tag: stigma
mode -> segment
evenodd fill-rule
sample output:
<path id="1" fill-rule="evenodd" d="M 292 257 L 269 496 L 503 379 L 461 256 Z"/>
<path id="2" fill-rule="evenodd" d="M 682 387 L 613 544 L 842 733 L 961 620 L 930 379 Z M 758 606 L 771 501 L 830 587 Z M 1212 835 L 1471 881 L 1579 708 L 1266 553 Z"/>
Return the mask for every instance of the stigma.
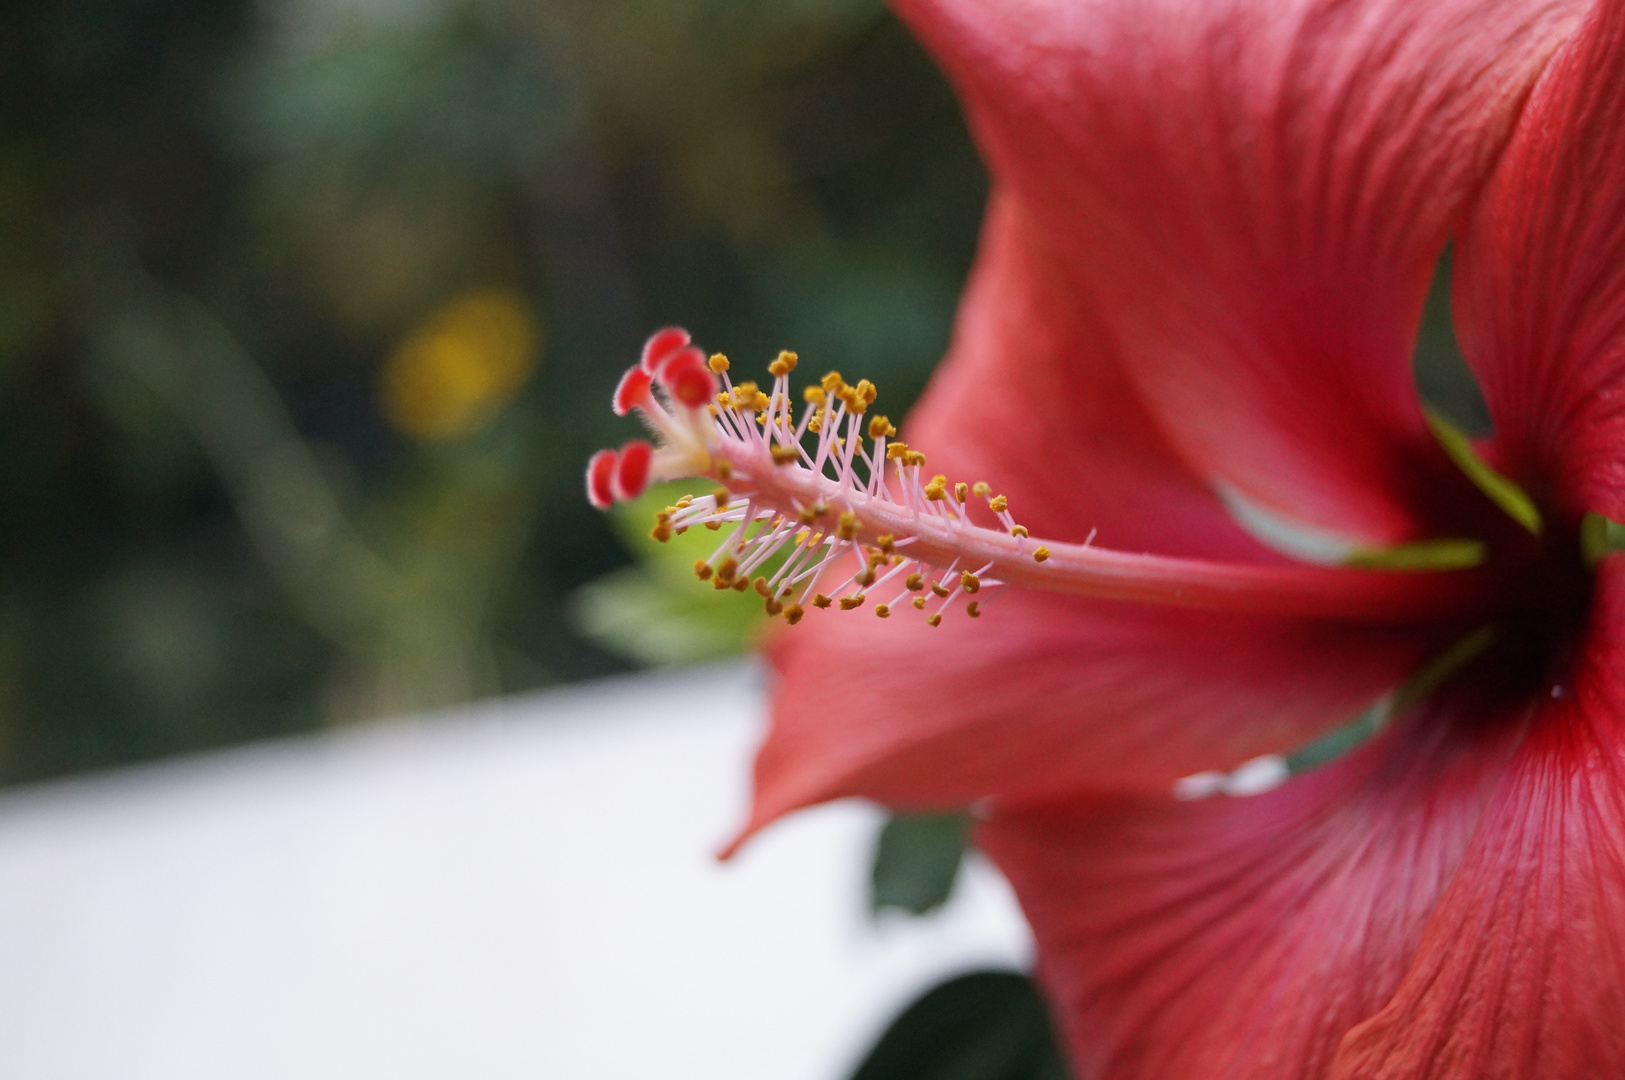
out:
<path id="1" fill-rule="evenodd" d="M 731 380 L 729 360 L 719 353 L 705 358 L 682 330 L 671 328 L 652 336 L 639 363 L 624 375 L 613 402 L 617 414 L 637 414 L 655 441 L 634 440 L 594 456 L 587 470 L 588 497 L 597 507 L 637 497 L 651 483 L 692 478 L 715 486 L 705 494 L 686 496 L 658 513 L 651 533 L 658 541 L 700 527 L 720 533 L 717 550 L 695 564 L 696 577 L 717 589 L 755 590 L 768 613 L 798 623 L 809 608 L 864 609 L 881 619 L 913 615 L 936 627 L 949 615 L 976 619 L 1005 582 L 992 573 L 1002 560 L 1025 557 L 1037 563 L 1048 555 L 1011 516 L 1007 500 L 984 483 L 949 482 L 945 475 L 927 475 L 925 455 L 896 440 L 897 429 L 887 417 L 870 412 L 879 390 L 866 378 L 850 385 L 834 370 L 793 398 L 790 381 L 799 357 L 785 350 L 767 366 L 771 384 Z M 970 505 L 982 506 L 997 528 L 971 523 Z"/>
<path id="2" fill-rule="evenodd" d="M 654 334 L 614 392 L 613 411 L 640 419 L 651 435 L 593 455 L 586 470 L 587 497 L 600 508 L 638 497 L 653 483 L 690 479 L 702 486 L 657 513 L 651 535 L 660 542 L 699 527 L 720 534 L 712 555 L 695 563 L 695 576 L 717 590 L 755 591 L 768 613 L 797 624 L 812 607 L 918 619 L 939 627 L 947 617 L 979 618 L 1001 589 L 1013 585 L 1112 600 L 1217 610 L 1300 614 L 1385 621 L 1432 618 L 1482 604 L 1483 586 L 1473 571 L 1399 573 L 1290 564 L 1239 564 L 1121 552 L 1095 547 L 1093 531 L 1080 543 L 1038 538 L 1015 520 L 1008 499 L 982 480 L 956 480 L 929 471 L 925 454 L 901 441 L 890 419 L 871 410 L 879 390 L 866 378 L 850 384 L 835 370 L 793 395 L 791 381 L 799 357 L 783 351 L 766 367 L 772 382 L 733 381 L 728 358 L 703 353 L 679 327 Z"/>

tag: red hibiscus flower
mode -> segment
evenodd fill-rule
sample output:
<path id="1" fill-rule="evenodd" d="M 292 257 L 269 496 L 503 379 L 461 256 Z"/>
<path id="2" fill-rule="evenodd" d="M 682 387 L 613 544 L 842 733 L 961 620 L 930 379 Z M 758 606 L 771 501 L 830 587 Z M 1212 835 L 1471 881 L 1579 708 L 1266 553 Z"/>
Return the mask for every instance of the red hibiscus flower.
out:
<path id="1" fill-rule="evenodd" d="M 1625 0 L 900 0 L 897 6 L 956 82 L 996 187 L 951 353 L 897 446 L 883 417 L 863 426 L 870 394 L 831 375 L 795 421 L 781 357 L 772 391 L 713 384 L 685 335 L 658 336 L 617 400 L 645 413 L 663 445 L 600 457 L 588 485 L 601 503 L 661 476 L 708 475 L 719 489 L 663 513 L 656 530 L 728 526 L 715 557 L 696 569 L 719 587 L 753 587 L 794 622 L 813 602 L 872 611 L 822 614 L 776 639 L 777 698 L 749 830 L 801 806 L 852 794 L 915 810 L 975 805 L 981 844 L 1013 882 L 1035 932 L 1043 979 L 1082 1077 L 1625 1077 L 1625 559 L 1588 544 L 1604 518 L 1625 517 Z M 1457 330 L 1496 426 L 1477 454 L 1423 410 L 1411 378 L 1412 341 L 1434 264 L 1454 237 Z M 1383 720 L 1375 738 L 1262 794 L 1179 800 L 1256 757 L 1302 750 L 1363 712 Z M 1001 489 L 950 485 L 947 475 L 990 480 Z"/>

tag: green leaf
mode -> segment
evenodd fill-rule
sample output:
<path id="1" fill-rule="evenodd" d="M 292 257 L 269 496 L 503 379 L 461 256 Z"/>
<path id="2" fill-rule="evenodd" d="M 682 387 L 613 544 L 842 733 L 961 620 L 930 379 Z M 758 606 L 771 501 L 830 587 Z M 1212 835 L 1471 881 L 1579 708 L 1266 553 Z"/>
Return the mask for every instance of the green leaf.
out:
<path id="1" fill-rule="evenodd" d="M 985 971 L 962 975 L 936 986 L 908 1007 L 888 1028 L 850 1080 L 1068 1080 L 1070 1074 L 1058 1049 L 1045 1005 L 1029 978 L 1016 973 Z"/>
<path id="2" fill-rule="evenodd" d="M 966 815 L 954 813 L 927 815 L 894 815 L 884 824 L 877 841 L 872 869 L 871 890 L 871 909 L 876 912 L 886 908 L 896 908 L 919 916 L 941 906 L 951 895 L 968 841 L 970 822 Z"/>
<path id="3" fill-rule="evenodd" d="M 695 528 L 662 544 L 649 534 L 657 512 L 686 493 L 699 493 L 694 485 L 669 484 L 654 488 L 635 501 L 616 505 L 610 512 L 612 524 L 626 545 L 639 559 L 638 565 L 614 571 L 582 587 L 572 599 L 572 617 L 579 631 L 595 642 L 648 665 L 673 666 L 733 656 L 748 651 L 766 621 L 761 599 L 755 592 L 719 591 L 694 577 L 695 560 L 707 559 L 728 538 L 726 532 Z M 770 575 L 780 562 L 774 558 L 763 570 Z"/>

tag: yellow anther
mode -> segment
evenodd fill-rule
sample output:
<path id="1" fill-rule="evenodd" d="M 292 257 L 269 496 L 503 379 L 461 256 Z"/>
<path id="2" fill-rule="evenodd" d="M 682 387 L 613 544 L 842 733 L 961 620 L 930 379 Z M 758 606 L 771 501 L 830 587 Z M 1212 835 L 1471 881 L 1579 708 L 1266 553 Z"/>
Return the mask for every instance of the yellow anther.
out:
<path id="1" fill-rule="evenodd" d="M 918 610 L 923 610 L 926 604 L 926 601 L 924 597 L 915 597 L 912 601 L 913 606 Z"/>
<path id="2" fill-rule="evenodd" d="M 779 614 L 783 609 L 784 605 L 779 600 L 770 597 L 764 600 L 764 609 L 767 615 L 772 616 Z"/>
<path id="3" fill-rule="evenodd" d="M 977 575 L 968 571 L 961 571 L 960 587 L 966 594 L 973 594 L 979 591 L 980 585 L 980 581 Z"/>
<path id="4" fill-rule="evenodd" d="M 679 499 L 675 505 L 677 509 L 685 509 L 693 504 L 694 498 L 692 495 L 685 495 Z"/>
<path id="5" fill-rule="evenodd" d="M 886 562 L 888 558 L 884 552 L 877 550 L 869 551 L 866 557 L 867 565 L 871 569 Z"/>
<path id="6" fill-rule="evenodd" d="M 805 388 L 803 392 L 804 401 L 811 404 L 822 405 L 826 402 L 826 394 L 821 386 L 811 385 Z"/>
<path id="7" fill-rule="evenodd" d="M 731 499 L 731 492 L 725 487 L 719 487 L 714 490 L 713 495 L 717 510 L 725 510 L 730 505 Z"/>
<path id="8" fill-rule="evenodd" d="M 718 393 L 715 398 L 716 405 L 726 409 L 732 408 L 733 404 L 733 400 L 731 396 L 728 392 L 724 391 Z"/>
<path id="9" fill-rule="evenodd" d="M 699 580 L 705 581 L 711 578 L 714 572 L 709 563 L 702 559 L 696 561 L 694 565 L 694 573 Z"/>
<path id="10" fill-rule="evenodd" d="M 770 448 L 770 454 L 774 464 L 783 465 L 797 461 L 799 457 L 799 448 L 793 445 L 773 444 Z"/>
<path id="11" fill-rule="evenodd" d="M 868 432 L 871 439 L 890 438 L 896 434 L 897 430 L 884 415 L 878 415 L 869 421 Z"/>
<path id="12" fill-rule="evenodd" d="M 774 361 L 769 364 L 769 372 L 776 377 L 786 376 L 794 370 L 798 362 L 798 355 L 791 351 L 783 350 Z"/>
<path id="13" fill-rule="evenodd" d="M 932 592 L 939 597 L 944 598 L 950 595 L 950 591 L 940 582 L 933 582 L 930 586 Z"/>
<path id="14" fill-rule="evenodd" d="M 721 527 L 721 522 L 713 520 L 711 521 L 706 521 L 704 524 L 707 529 L 711 531 L 718 531 Z"/>
<path id="15" fill-rule="evenodd" d="M 732 465 L 726 458 L 719 458 L 715 461 L 714 468 L 714 473 L 717 478 L 723 481 L 729 480 L 732 475 Z"/>
<path id="16" fill-rule="evenodd" d="M 924 588 L 924 582 L 922 573 L 916 572 L 908 576 L 905 582 L 907 590 L 917 592 Z"/>
<path id="17" fill-rule="evenodd" d="M 924 465 L 926 460 L 925 455 L 921 452 L 910 450 L 904 455 L 905 465 L 913 467 L 920 467 Z"/>
<path id="18" fill-rule="evenodd" d="M 716 578 L 726 584 L 731 585 L 738 571 L 738 563 L 733 557 L 728 557 L 715 567 Z"/>
<path id="19" fill-rule="evenodd" d="M 716 353 L 709 358 L 708 365 L 712 372 L 719 375 L 729 370 L 730 364 L 728 359 L 724 354 Z"/>
<path id="20" fill-rule="evenodd" d="M 841 598 L 839 602 L 840 609 L 844 611 L 854 610 L 862 605 L 865 598 L 864 594 L 859 593 L 854 595 Z"/>
<path id="21" fill-rule="evenodd" d="M 873 569 L 867 569 L 856 574 L 854 579 L 860 586 L 867 587 L 873 584 L 876 579 L 876 575 Z"/>
<path id="22" fill-rule="evenodd" d="M 941 624 L 942 618 L 940 613 L 934 613 L 927 618 L 927 624 L 933 627 L 937 627 Z"/>
<path id="23" fill-rule="evenodd" d="M 989 506 L 992 511 L 996 513 L 1002 513 L 1007 509 L 1008 503 L 1007 497 L 1001 494 L 992 498 L 989 502 Z"/>
<path id="24" fill-rule="evenodd" d="M 887 460 L 896 460 L 905 458 L 909 451 L 907 444 L 902 442 L 891 442 L 886 448 L 886 456 Z"/>
<path id="25" fill-rule="evenodd" d="M 802 524 L 812 526 L 828 509 L 826 505 L 821 502 L 804 508 L 799 512 L 798 517 Z"/>
<path id="26" fill-rule="evenodd" d="M 808 423 L 808 431 L 815 434 L 821 431 L 822 425 L 822 414 L 814 416 Z"/>
<path id="27" fill-rule="evenodd" d="M 984 481 L 978 481 L 973 485 L 972 490 L 975 495 L 982 498 L 986 498 L 991 495 L 991 489 L 989 484 Z"/>
<path id="28" fill-rule="evenodd" d="M 791 604 L 784 608 L 783 614 L 787 623 L 791 625 L 796 625 L 802 618 L 804 614 L 804 609 L 798 604 Z"/>
<path id="29" fill-rule="evenodd" d="M 889 556 L 895 554 L 895 537 L 891 534 L 884 534 L 876 538 L 876 544 L 880 551 Z"/>
<path id="30" fill-rule="evenodd" d="M 967 500 L 968 490 L 968 485 L 963 482 L 959 482 L 954 485 L 954 492 L 956 501 L 960 504 L 964 504 Z"/>
<path id="31" fill-rule="evenodd" d="M 753 587 L 757 593 L 765 599 L 772 598 L 772 591 L 765 576 L 758 576 L 753 583 Z"/>
<path id="32" fill-rule="evenodd" d="M 1024 525 L 1017 524 L 1012 526 L 1009 533 L 1013 536 L 1025 538 L 1030 535 L 1028 530 Z"/>
<path id="33" fill-rule="evenodd" d="M 1044 546 L 1039 546 L 1033 553 L 1033 557 L 1036 562 L 1042 562 L 1048 559 L 1050 555 L 1049 549 Z"/>
<path id="34" fill-rule="evenodd" d="M 712 578 L 712 587 L 718 591 L 724 591 L 732 588 L 732 580 L 726 580 L 720 576 L 716 576 Z"/>
<path id="35" fill-rule="evenodd" d="M 940 475 L 935 477 L 924 487 L 923 492 L 926 499 L 932 501 L 944 501 L 947 497 L 945 486 L 946 478 Z"/>
<path id="36" fill-rule="evenodd" d="M 748 578 L 739 578 L 733 582 L 732 588 L 736 591 L 743 592 L 749 590 L 750 583 Z"/>
<path id="37" fill-rule="evenodd" d="M 760 413 L 765 413 L 768 409 L 770 405 L 770 400 L 767 394 L 758 390 L 753 396 L 747 407 Z M 765 420 L 765 417 L 758 417 L 759 420 Z"/>
<path id="38" fill-rule="evenodd" d="M 832 370 L 821 379 L 821 387 L 827 394 L 837 395 L 846 385 L 839 371 Z"/>
<path id="39" fill-rule="evenodd" d="M 977 618 L 980 616 L 979 605 L 979 601 L 971 601 L 966 606 L 965 612 L 969 618 Z"/>
<path id="40" fill-rule="evenodd" d="M 882 603 L 876 605 L 874 611 L 878 618 L 888 618 L 891 610 L 887 604 Z"/>
<path id="41" fill-rule="evenodd" d="M 842 395 L 842 399 L 845 403 L 849 412 L 855 415 L 863 415 L 866 411 L 868 405 L 874 401 L 877 393 L 876 388 L 867 379 L 863 379 L 854 387 L 849 388 L 846 394 Z"/>
<path id="42" fill-rule="evenodd" d="M 657 520 L 656 525 L 651 529 L 650 536 L 659 542 L 664 543 L 670 540 L 672 535 L 672 528 L 668 520 Z"/>
<path id="43" fill-rule="evenodd" d="M 850 541 L 856 537 L 859 526 L 858 517 L 853 512 L 843 512 L 838 519 L 837 535 L 840 539 Z"/>
<path id="44" fill-rule="evenodd" d="M 831 605 L 832 601 L 830 597 L 821 593 L 814 595 L 813 602 L 814 606 L 822 609 L 827 608 Z"/>

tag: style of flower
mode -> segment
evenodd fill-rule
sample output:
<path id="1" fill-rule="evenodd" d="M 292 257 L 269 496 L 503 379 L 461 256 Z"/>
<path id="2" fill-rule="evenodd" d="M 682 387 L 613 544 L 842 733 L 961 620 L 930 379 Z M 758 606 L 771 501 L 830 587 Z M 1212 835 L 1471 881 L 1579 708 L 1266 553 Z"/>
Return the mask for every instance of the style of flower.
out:
<path id="1" fill-rule="evenodd" d="M 844 603 L 775 639 L 776 702 L 747 833 L 798 807 L 855 794 L 908 810 L 974 806 L 980 844 L 1009 876 L 1035 931 L 1040 973 L 1081 1078 L 1581 1078 L 1625 1076 L 1625 560 L 1600 540 L 1625 513 L 1625 0 L 898 0 L 897 7 L 956 83 L 995 187 L 951 352 L 894 450 L 889 422 L 862 428 L 871 395 L 834 376 L 795 419 L 781 356 L 771 392 L 723 385 L 679 331 L 658 335 L 616 400 L 647 415 L 660 441 L 596 459 L 588 483 L 596 502 L 638 492 L 650 476 L 708 476 L 718 489 L 664 512 L 655 529 L 729 528 L 715 557 L 696 569 L 719 587 L 754 587 L 793 622 L 820 597 Z M 1434 264 L 1453 237 L 1457 333 L 1494 417 L 1495 435 L 1475 447 L 1422 407 L 1411 380 L 1412 341 Z M 1316 748 L 1362 713 L 1378 732 L 1349 752 L 1244 798 L 1249 763 Z M 873 617 L 927 598 L 936 619 Z M 972 577 L 982 598 L 1008 583 L 980 620 L 964 595 Z"/>

